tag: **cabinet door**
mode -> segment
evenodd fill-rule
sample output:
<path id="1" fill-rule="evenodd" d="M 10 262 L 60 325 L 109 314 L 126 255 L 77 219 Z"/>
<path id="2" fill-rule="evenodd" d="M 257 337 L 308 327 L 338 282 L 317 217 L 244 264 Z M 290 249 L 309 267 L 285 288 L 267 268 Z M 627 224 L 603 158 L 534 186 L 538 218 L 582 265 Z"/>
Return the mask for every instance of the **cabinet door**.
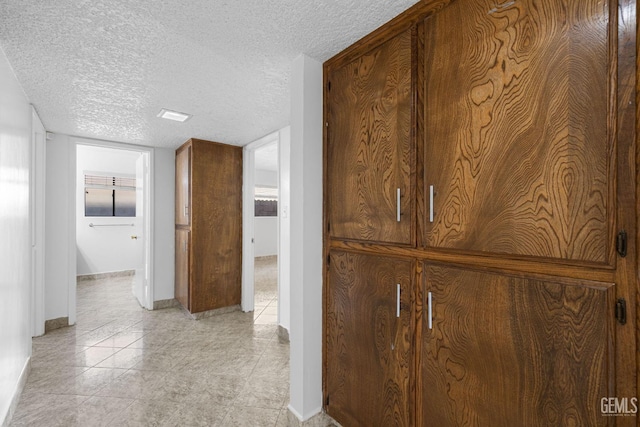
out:
<path id="1" fill-rule="evenodd" d="M 189 283 L 190 241 L 190 232 L 185 229 L 177 229 L 175 233 L 176 242 L 175 247 L 176 258 L 175 271 L 175 297 L 183 307 L 189 309 Z"/>
<path id="2" fill-rule="evenodd" d="M 335 238 L 404 244 L 413 244 L 414 202 L 414 146 L 411 134 L 412 102 L 412 52 L 411 32 L 408 30 L 344 66 L 330 73 L 327 95 L 329 102 L 328 116 L 327 175 L 328 186 L 330 235 Z"/>
<path id="3" fill-rule="evenodd" d="M 615 8 L 607 0 L 522 0 L 507 2 L 491 0 L 459 0 L 424 21 L 424 114 L 426 226 L 425 246 L 499 254 L 551 258 L 564 261 L 609 264 L 613 263 L 614 179 L 616 58 L 614 46 L 616 38 Z"/>
<path id="4" fill-rule="evenodd" d="M 328 278 L 326 318 L 326 412 L 343 425 L 380 426 L 413 426 L 413 417 L 410 408 L 410 379 L 413 374 L 411 340 L 413 328 L 411 298 L 413 262 L 376 256 L 339 252 L 332 252 L 330 256 L 330 269 Z"/>
<path id="5" fill-rule="evenodd" d="M 190 182 L 191 172 L 190 168 L 191 150 L 191 146 L 187 146 L 176 153 L 176 171 L 175 169 L 176 183 L 175 189 L 176 193 L 175 218 L 175 223 L 179 225 L 190 225 L 191 209 L 191 203 Z"/>
<path id="6" fill-rule="evenodd" d="M 425 266 L 426 290 L 424 294 L 421 403 L 423 425 L 428 426 L 601 426 L 614 421 L 601 413 L 601 398 L 613 395 L 614 288 L 613 284 L 550 278 L 525 278 L 440 266 Z M 430 328 L 429 311 L 432 321 Z"/>

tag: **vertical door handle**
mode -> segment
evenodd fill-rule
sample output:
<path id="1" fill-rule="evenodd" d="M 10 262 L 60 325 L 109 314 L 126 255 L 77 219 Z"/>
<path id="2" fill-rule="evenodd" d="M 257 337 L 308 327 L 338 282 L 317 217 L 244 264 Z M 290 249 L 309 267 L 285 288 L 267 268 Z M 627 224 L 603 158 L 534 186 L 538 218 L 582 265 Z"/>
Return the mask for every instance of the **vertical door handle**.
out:
<path id="1" fill-rule="evenodd" d="M 399 188 L 397 188 L 396 197 L 397 208 L 396 212 L 397 218 L 397 222 L 400 222 L 401 220 L 401 189 Z"/>
<path id="2" fill-rule="evenodd" d="M 185 241 L 187 240 L 183 241 L 183 250 L 186 254 L 187 250 L 187 241 Z"/>
<path id="3" fill-rule="evenodd" d="M 434 186 L 430 184 L 429 189 L 429 202 L 430 206 L 429 215 L 429 221 L 433 223 L 434 215 Z"/>
<path id="4" fill-rule="evenodd" d="M 397 284 L 396 301 L 397 302 L 396 307 L 396 317 L 400 318 L 401 300 L 401 288 L 400 284 Z"/>
<path id="5" fill-rule="evenodd" d="M 186 204 L 184 207 L 184 215 L 185 217 L 188 216 L 188 207 Z"/>
<path id="6" fill-rule="evenodd" d="M 428 292 L 428 314 L 427 318 L 428 322 L 428 328 L 431 329 L 432 329 L 432 293 L 430 292 Z"/>

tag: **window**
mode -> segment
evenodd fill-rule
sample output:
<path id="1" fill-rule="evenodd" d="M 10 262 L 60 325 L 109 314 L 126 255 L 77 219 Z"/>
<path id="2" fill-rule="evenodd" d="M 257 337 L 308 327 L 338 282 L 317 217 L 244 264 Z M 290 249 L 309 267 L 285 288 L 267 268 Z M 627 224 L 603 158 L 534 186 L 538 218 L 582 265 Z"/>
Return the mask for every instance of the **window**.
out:
<path id="1" fill-rule="evenodd" d="M 91 175 L 85 175 L 85 217 L 99 216 L 136 217 L 136 179 L 133 177 L 124 177 Z"/>
<path id="2" fill-rule="evenodd" d="M 261 187 L 255 187 L 255 209 L 254 213 L 256 217 L 261 216 L 277 216 L 278 209 L 277 206 L 278 191 L 277 188 Z"/>

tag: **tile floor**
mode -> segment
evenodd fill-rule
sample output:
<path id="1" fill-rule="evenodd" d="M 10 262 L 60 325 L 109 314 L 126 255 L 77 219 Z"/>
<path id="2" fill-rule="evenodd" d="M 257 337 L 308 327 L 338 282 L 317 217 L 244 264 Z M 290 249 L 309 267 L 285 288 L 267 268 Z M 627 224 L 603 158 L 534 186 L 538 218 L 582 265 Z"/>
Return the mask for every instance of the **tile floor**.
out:
<path id="1" fill-rule="evenodd" d="M 269 269 L 276 271 L 273 265 L 257 265 L 256 313 L 233 312 L 196 321 L 188 319 L 177 307 L 149 312 L 140 308 L 131 293 L 132 277 L 81 282 L 78 286 L 77 325 L 53 331 L 33 340 L 32 369 L 11 425 L 18 426 L 280 426 L 286 426 L 289 383 L 289 344 L 278 341 L 273 307 L 277 304 L 274 287 L 263 283 Z"/>
<path id="2" fill-rule="evenodd" d="M 254 318 L 256 324 L 277 324 L 277 262 L 276 257 L 260 257 L 255 259 L 255 268 L 254 272 L 255 276 L 254 303 Z"/>

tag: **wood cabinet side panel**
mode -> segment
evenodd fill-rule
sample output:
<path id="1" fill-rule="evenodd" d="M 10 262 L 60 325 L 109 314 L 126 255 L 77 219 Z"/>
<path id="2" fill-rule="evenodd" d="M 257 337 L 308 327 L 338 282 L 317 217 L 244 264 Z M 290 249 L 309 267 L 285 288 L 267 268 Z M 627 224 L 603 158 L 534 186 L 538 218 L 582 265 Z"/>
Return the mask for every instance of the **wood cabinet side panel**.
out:
<path id="1" fill-rule="evenodd" d="M 228 145 L 213 143 L 206 141 L 194 140 L 192 155 L 192 242 L 193 259 L 191 307 L 193 313 L 240 304 L 241 300 L 242 230 L 242 148 Z"/>

